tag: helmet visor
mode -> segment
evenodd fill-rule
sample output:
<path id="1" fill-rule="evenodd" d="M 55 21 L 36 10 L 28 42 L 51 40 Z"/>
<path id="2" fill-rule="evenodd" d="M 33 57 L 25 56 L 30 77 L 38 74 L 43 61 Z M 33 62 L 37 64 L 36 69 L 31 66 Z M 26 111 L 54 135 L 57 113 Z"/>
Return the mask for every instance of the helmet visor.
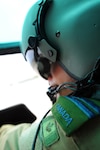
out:
<path id="1" fill-rule="evenodd" d="M 43 56 L 39 49 L 40 48 L 37 48 L 37 52 L 34 51 L 36 50 L 30 49 L 26 52 L 26 60 L 30 63 L 32 67 L 35 71 L 36 72 L 40 74 L 43 78 L 47 80 L 49 75 L 50 75 L 50 70 L 52 62 L 47 59 L 47 58 Z"/>

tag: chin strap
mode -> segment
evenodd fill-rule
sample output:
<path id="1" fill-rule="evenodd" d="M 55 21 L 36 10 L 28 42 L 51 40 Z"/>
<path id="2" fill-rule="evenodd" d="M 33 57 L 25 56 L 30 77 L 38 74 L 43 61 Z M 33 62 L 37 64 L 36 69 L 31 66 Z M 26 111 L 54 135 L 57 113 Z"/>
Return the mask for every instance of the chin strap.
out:
<path id="1" fill-rule="evenodd" d="M 76 91 L 77 87 L 77 84 L 73 82 L 66 82 L 62 84 L 61 84 L 58 86 L 52 86 L 48 88 L 48 90 L 47 94 L 50 98 L 53 104 L 56 102 L 56 99 L 57 95 L 56 97 L 57 93 L 58 93 L 62 90 L 65 89 L 69 89 L 73 91 Z"/>

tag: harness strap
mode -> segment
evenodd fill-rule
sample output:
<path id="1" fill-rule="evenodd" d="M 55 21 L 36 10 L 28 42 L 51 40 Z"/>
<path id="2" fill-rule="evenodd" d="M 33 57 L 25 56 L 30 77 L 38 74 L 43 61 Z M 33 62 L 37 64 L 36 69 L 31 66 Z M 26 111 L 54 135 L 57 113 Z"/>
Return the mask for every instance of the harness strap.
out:
<path id="1" fill-rule="evenodd" d="M 90 119 L 98 115 L 100 115 L 100 101 L 94 100 L 93 99 L 81 98 L 73 96 L 64 96 L 66 97 L 60 96 L 57 101 L 52 108 L 52 112 L 55 118 L 62 128 L 66 133 L 67 136 L 72 136 L 70 135 L 86 122 Z"/>

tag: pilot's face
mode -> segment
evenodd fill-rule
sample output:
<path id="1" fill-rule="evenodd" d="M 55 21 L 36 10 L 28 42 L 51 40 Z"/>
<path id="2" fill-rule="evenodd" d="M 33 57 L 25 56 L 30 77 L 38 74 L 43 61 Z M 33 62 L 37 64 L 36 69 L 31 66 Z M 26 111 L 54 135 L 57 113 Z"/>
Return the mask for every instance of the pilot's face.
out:
<path id="1" fill-rule="evenodd" d="M 50 73 L 51 73 L 49 77 L 48 76 L 48 81 L 50 86 L 57 86 L 63 83 L 68 82 L 75 82 L 75 79 L 74 79 L 68 75 L 58 63 L 56 63 L 52 65 Z M 59 92 L 61 93 L 58 94 L 63 95 L 67 95 L 73 92 L 69 89 L 65 89 Z"/>

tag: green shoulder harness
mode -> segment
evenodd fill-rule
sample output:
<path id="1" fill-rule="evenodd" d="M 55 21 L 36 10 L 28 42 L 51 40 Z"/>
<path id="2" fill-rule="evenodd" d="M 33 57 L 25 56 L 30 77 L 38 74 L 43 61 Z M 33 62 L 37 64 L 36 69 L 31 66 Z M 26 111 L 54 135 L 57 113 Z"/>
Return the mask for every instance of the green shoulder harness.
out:
<path id="1" fill-rule="evenodd" d="M 90 119 L 100 114 L 100 101 L 94 100 L 93 99 L 81 98 L 73 96 L 68 96 L 62 97 L 63 96 L 59 97 L 57 101 L 52 108 L 52 112 L 55 118 L 62 128 L 66 133 L 67 136 L 69 136 L 81 126 Z"/>

